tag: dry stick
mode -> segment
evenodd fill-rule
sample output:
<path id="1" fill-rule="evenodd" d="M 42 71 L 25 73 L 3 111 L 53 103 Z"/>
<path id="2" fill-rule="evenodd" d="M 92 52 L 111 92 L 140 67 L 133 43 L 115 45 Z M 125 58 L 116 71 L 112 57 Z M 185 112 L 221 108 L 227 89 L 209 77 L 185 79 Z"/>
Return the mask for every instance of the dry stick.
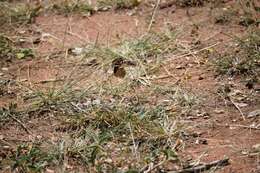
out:
<path id="1" fill-rule="evenodd" d="M 227 125 L 221 124 L 215 124 L 215 125 L 223 127 L 239 127 L 248 129 L 253 130 L 260 130 L 260 128 L 258 128 L 259 124 L 257 127 L 245 126 L 247 125 L 232 124 Z"/>
<path id="2" fill-rule="evenodd" d="M 131 127 L 131 123 L 129 122 L 128 124 L 131 136 L 133 144 L 134 150 L 134 152 L 136 159 L 139 159 L 137 153 L 137 147 L 135 143 L 135 138 L 134 140 L 133 132 Z"/>
<path id="3" fill-rule="evenodd" d="M 176 57 L 170 58 L 167 60 L 166 59 L 166 63 L 168 63 L 170 61 L 185 57 L 186 56 L 193 55 L 191 54 L 196 54 L 205 50 L 209 49 L 218 45 L 219 44 L 221 43 L 219 42 L 216 43 L 211 45 L 203 48 L 202 49 L 191 52 L 178 55 L 174 56 Z"/>
<path id="4" fill-rule="evenodd" d="M 31 77 L 30 64 L 28 64 L 27 67 L 27 76 L 30 87 L 32 87 Z"/>
<path id="5" fill-rule="evenodd" d="M 229 97 L 229 99 L 231 102 L 235 107 L 236 108 L 237 108 L 241 115 L 244 121 L 245 120 L 246 120 L 244 115 L 239 106 Z"/>
<path id="6" fill-rule="evenodd" d="M 62 45 L 61 50 L 63 51 L 65 47 L 65 42 L 67 38 L 67 34 L 69 26 L 70 18 L 71 17 L 68 17 L 66 23 L 65 27 L 64 36 L 62 40 Z"/>
<path id="7" fill-rule="evenodd" d="M 161 75 L 163 76 L 152 77 L 149 79 L 154 80 L 158 80 L 163 79 L 172 78 L 174 76 L 170 75 Z"/>
<path id="8" fill-rule="evenodd" d="M 197 166 L 190 168 L 185 169 L 177 171 L 171 171 L 167 173 L 194 173 L 201 172 L 211 169 L 212 167 L 216 167 L 225 166 L 229 165 L 229 158 L 225 158 L 221 160 L 218 160 L 205 164 Z"/>
<path id="9" fill-rule="evenodd" d="M 36 84 L 42 84 L 49 83 L 54 82 L 52 83 L 57 82 L 64 81 L 64 79 L 46 79 L 48 80 L 43 80 L 36 82 L 33 83 Z"/>
<path id="10" fill-rule="evenodd" d="M 166 71 L 168 75 L 176 79 L 178 79 L 172 74 L 171 74 L 169 70 L 165 67 L 163 67 L 165 71 Z"/>
<path id="11" fill-rule="evenodd" d="M 151 17 L 150 23 L 148 29 L 148 34 L 150 32 L 152 25 L 153 24 L 156 12 L 160 3 L 160 0 L 157 0 L 157 2 L 152 14 L 152 19 Z"/>
<path id="12" fill-rule="evenodd" d="M 162 165 L 167 161 L 165 160 L 162 161 L 158 163 L 158 164 L 154 166 L 150 166 L 148 165 L 143 168 L 140 172 L 146 173 L 150 173 L 151 172 Z M 148 170 L 145 171 L 144 168 L 145 170 L 148 166 Z"/>
<path id="13" fill-rule="evenodd" d="M 72 32 L 73 31 L 68 31 L 67 34 L 69 34 L 69 35 L 77 37 L 79 40 L 85 44 L 89 43 L 89 41 L 88 41 L 80 36 L 80 35 L 77 34 Z"/>
<path id="14" fill-rule="evenodd" d="M 27 133 L 32 135 L 32 133 L 20 120 L 13 116 L 9 113 L 7 115 L 19 124 L 21 125 L 21 126 Z"/>

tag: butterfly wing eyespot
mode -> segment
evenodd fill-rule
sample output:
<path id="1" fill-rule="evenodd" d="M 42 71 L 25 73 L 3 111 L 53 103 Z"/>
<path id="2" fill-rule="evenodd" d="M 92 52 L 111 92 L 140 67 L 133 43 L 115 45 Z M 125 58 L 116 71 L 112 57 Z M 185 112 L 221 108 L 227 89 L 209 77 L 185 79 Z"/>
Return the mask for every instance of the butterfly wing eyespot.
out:
<path id="1" fill-rule="evenodd" d="M 112 61 L 112 65 L 113 69 L 115 67 L 120 67 L 124 62 L 123 58 L 116 58 L 116 59 Z"/>
<path id="2" fill-rule="evenodd" d="M 124 59 L 120 57 L 121 58 L 116 58 L 116 59 L 112 61 L 112 64 L 113 72 L 115 76 L 120 78 L 124 78 L 126 74 L 126 70 L 123 68 L 126 66 L 136 66 L 136 63 L 132 61 L 126 60 L 124 60 Z"/>
<path id="3" fill-rule="evenodd" d="M 125 77 L 126 73 L 125 69 L 120 67 L 121 68 L 114 68 L 114 74 L 116 77 L 123 78 Z"/>

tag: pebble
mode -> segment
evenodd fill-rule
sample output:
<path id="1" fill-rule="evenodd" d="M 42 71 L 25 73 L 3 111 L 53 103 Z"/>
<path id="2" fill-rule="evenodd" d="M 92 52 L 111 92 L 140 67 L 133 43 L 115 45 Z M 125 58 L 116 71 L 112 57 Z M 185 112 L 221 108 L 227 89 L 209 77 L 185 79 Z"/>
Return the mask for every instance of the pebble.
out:
<path id="1" fill-rule="evenodd" d="M 256 144 L 251 147 L 256 151 L 260 152 L 260 144 Z"/>
<path id="2" fill-rule="evenodd" d="M 8 71 L 8 68 L 4 67 L 0 70 L 4 71 Z"/>
<path id="3" fill-rule="evenodd" d="M 177 68 L 175 69 L 184 69 L 186 68 L 180 65 L 179 65 L 175 67 Z"/>
<path id="4" fill-rule="evenodd" d="M 224 112 L 224 110 L 220 109 L 215 109 L 214 112 L 218 114 L 223 114 Z"/>
<path id="5" fill-rule="evenodd" d="M 258 110 L 255 110 L 249 113 L 247 117 L 250 118 L 251 118 L 255 117 L 260 116 L 260 109 L 256 109 Z"/>
<path id="6" fill-rule="evenodd" d="M 205 78 L 203 76 L 199 76 L 198 80 L 203 80 Z"/>

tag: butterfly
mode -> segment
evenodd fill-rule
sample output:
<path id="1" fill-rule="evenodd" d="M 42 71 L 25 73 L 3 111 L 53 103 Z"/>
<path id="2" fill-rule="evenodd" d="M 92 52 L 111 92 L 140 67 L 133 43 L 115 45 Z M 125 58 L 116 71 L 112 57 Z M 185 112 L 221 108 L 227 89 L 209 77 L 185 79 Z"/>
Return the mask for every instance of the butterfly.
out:
<path id="1" fill-rule="evenodd" d="M 126 72 L 125 67 L 128 66 L 134 66 L 136 65 L 135 62 L 130 61 L 128 60 L 124 60 L 124 59 L 120 57 L 121 58 L 117 58 L 112 61 L 112 65 L 113 71 L 114 76 L 121 78 L 124 78 L 126 74 Z"/>

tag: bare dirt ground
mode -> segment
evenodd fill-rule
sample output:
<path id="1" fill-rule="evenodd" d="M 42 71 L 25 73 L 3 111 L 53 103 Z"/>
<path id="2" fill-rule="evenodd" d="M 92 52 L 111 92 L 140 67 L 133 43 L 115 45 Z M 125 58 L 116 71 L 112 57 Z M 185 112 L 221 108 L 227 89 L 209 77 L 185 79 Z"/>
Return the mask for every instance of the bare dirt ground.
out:
<path id="1" fill-rule="evenodd" d="M 157 167 L 150 166 L 150 172 L 165 172 L 183 169 L 189 163 L 210 162 L 228 157 L 229 165 L 207 171 L 223 173 L 255 173 L 260 172 L 260 127 L 259 114 L 249 118 L 250 112 L 260 109 L 259 90 L 259 80 L 255 83 L 253 88 L 247 88 L 246 81 L 250 76 L 236 75 L 219 75 L 216 71 L 213 61 L 219 58 L 216 53 L 233 51 L 229 46 L 234 44 L 234 37 L 242 37 L 249 33 L 250 27 L 239 25 L 236 21 L 238 17 L 234 16 L 225 24 L 216 23 L 215 19 L 218 14 L 216 9 L 228 9 L 235 7 L 236 1 L 226 1 L 215 7 L 211 3 L 207 3 L 202 6 L 189 7 L 183 7 L 176 4 L 165 8 L 154 9 L 150 2 L 146 2 L 133 9 L 125 9 L 102 11 L 97 12 L 90 16 L 73 13 L 66 16 L 50 12 L 38 15 L 32 24 L 15 28 L 7 34 L 11 38 L 28 40 L 20 46 L 33 48 L 36 57 L 20 59 L 14 58 L 10 60 L 1 59 L 0 80 L 9 82 L 0 89 L 0 105 L 3 109 L 1 113 L 7 115 L 9 119 L 1 119 L 0 136 L 0 172 L 9 172 L 16 162 L 15 172 L 33 172 L 29 165 L 35 156 L 31 156 L 29 152 L 35 143 L 40 143 L 42 151 L 47 151 L 54 146 L 61 145 L 66 139 L 75 138 L 86 128 L 93 122 L 100 124 L 98 131 L 102 131 L 103 126 L 100 119 L 91 118 L 95 111 L 88 114 L 83 111 L 82 116 L 88 120 L 69 118 L 61 112 L 66 111 L 66 106 L 58 109 L 61 103 L 46 107 L 49 97 L 42 96 L 39 91 L 48 92 L 55 88 L 61 88 L 70 81 L 80 80 L 74 87 L 75 91 L 88 88 L 91 92 L 93 87 L 101 86 L 90 95 L 91 101 L 116 100 L 115 104 L 144 100 L 135 106 L 157 106 L 169 101 L 167 96 L 171 89 L 180 88 L 184 95 L 184 107 L 180 102 L 167 105 L 167 116 L 174 114 L 174 120 L 181 124 L 177 137 L 173 137 L 174 144 L 169 146 L 177 153 L 179 162 L 161 159 L 161 155 L 150 160 L 140 161 L 142 157 L 134 155 L 139 152 L 139 145 L 137 141 L 146 135 L 140 133 L 142 125 L 137 125 L 136 131 L 129 126 L 130 131 L 122 134 L 122 142 L 115 137 L 104 146 L 107 154 L 105 160 L 101 157 L 96 156 L 95 164 L 101 163 L 109 163 L 122 172 L 132 169 L 141 172 L 149 171 L 141 169 L 148 165 L 161 164 Z M 94 56 L 83 61 L 70 53 L 71 48 L 83 47 L 93 43 L 107 47 L 115 47 L 123 40 L 132 40 L 140 38 L 147 33 L 153 11 L 155 13 L 152 25 L 152 31 L 160 33 L 167 29 L 179 32 L 175 43 L 178 51 L 167 52 L 167 55 L 157 54 L 163 57 L 147 68 L 149 72 L 146 77 L 140 76 L 135 80 L 142 80 L 141 84 L 129 89 L 131 78 L 127 76 L 119 79 L 111 70 L 111 61 L 105 62 L 98 70 L 92 69 Z M 33 171 L 40 172 L 113 172 L 110 168 L 102 165 L 99 170 L 94 166 L 84 166 L 80 160 L 80 154 L 71 154 L 72 149 L 63 153 L 62 163 L 46 164 L 50 161 L 40 162 L 43 169 Z M 129 141 L 137 145 L 131 145 L 128 150 L 121 146 L 125 145 L 124 135 L 129 136 Z M 103 120 L 112 127 L 115 122 L 112 114 Z M 38 96 L 46 101 L 38 107 L 30 105 L 37 101 Z M 167 91 L 162 91 L 158 94 L 152 86 L 168 87 Z M 23 144 L 30 147 L 19 151 L 18 146 Z M 42 40 L 38 43 L 33 45 L 30 41 L 38 38 Z M 186 112 L 187 104 L 196 105 Z M 27 109 L 26 116 L 22 117 L 20 113 Z M 12 103 L 18 105 L 13 109 L 9 108 Z M 122 115 L 111 110 L 115 116 Z M 74 103 L 76 98 L 71 98 L 70 103 Z M 102 95 L 107 86 L 109 91 Z M 160 143 L 160 137 L 154 137 Z M 117 117 L 115 121 L 123 120 Z M 101 64 L 98 58 L 97 63 Z"/>

